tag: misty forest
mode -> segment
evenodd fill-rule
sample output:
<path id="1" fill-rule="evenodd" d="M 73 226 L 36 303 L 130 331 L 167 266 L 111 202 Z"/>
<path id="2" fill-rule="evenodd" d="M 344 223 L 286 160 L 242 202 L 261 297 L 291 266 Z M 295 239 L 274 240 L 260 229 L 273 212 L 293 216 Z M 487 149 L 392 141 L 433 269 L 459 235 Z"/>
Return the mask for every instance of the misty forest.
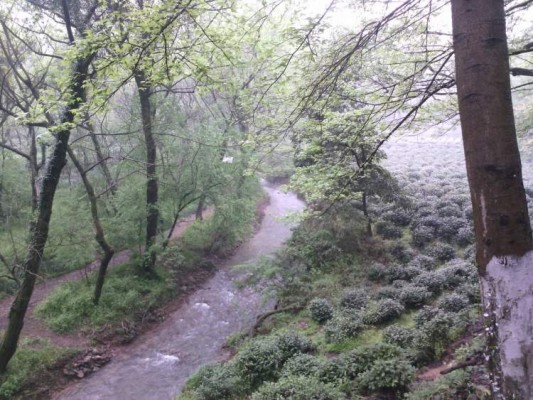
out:
<path id="1" fill-rule="evenodd" d="M 118 400 L 533 400 L 533 241 L 530 218 L 533 214 L 533 0 L 3 0 L 0 5 L 0 399 Z"/>

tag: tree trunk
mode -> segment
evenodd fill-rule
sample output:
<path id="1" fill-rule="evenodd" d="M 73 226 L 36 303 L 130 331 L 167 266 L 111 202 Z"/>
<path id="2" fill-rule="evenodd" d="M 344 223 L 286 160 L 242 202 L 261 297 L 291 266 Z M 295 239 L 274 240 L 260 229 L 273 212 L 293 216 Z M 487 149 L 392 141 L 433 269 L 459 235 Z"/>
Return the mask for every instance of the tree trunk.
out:
<path id="1" fill-rule="evenodd" d="M 56 143 L 49 161 L 42 181 L 41 192 L 36 216 L 30 227 L 30 232 L 28 250 L 23 269 L 25 273 L 21 286 L 10 309 L 8 325 L 0 347 L 0 372 L 5 372 L 8 363 L 16 351 L 25 316 L 33 290 L 36 278 L 38 274 L 45 246 L 47 241 L 54 197 L 61 173 L 66 161 L 67 147 L 70 134 L 69 124 L 74 121 L 74 111 L 79 108 L 84 91 L 83 86 L 87 76 L 88 66 L 92 57 L 90 56 L 83 60 L 79 60 L 74 64 L 72 80 L 70 87 L 72 94 L 72 100 L 61 118 L 61 125 L 66 124 L 65 128 L 56 133 Z"/>
<path id="2" fill-rule="evenodd" d="M 153 246 L 156 241 L 159 214 L 158 209 L 158 185 L 156 171 L 156 163 L 157 151 L 152 128 L 153 111 L 150 99 L 152 91 L 146 76 L 143 72 L 138 71 L 134 74 L 140 101 L 142 125 L 146 149 L 146 176 L 147 180 L 146 191 L 146 205 L 147 209 L 146 228 L 145 253 L 143 264 L 143 269 L 147 272 L 153 272 L 156 256 Z"/>
<path id="3" fill-rule="evenodd" d="M 367 195 L 365 191 L 363 191 L 362 194 L 362 203 L 363 213 L 365 217 L 367 220 L 367 226 L 366 226 L 368 238 L 373 236 L 372 229 L 372 221 L 368 211 L 367 199 Z"/>
<path id="4" fill-rule="evenodd" d="M 206 197 L 205 195 L 202 195 L 199 200 L 198 205 L 196 210 L 195 219 L 198 220 L 202 221 L 203 219 L 203 213 Z"/>
<path id="5" fill-rule="evenodd" d="M 116 183 L 113 179 L 110 172 L 107 164 L 106 159 L 103 154 L 100 143 L 98 139 L 93 125 L 87 116 L 87 126 L 91 140 L 93 144 L 96 154 L 98 162 L 103 174 L 106 181 L 107 187 L 113 196 L 116 194 Z"/>
<path id="6" fill-rule="evenodd" d="M 114 249 L 107 243 L 103 227 L 100 220 L 98 212 L 97 199 L 93 187 L 87 178 L 87 174 L 70 147 L 67 150 L 69 156 L 79 173 L 87 193 L 90 204 L 91 213 L 93 224 L 95 231 L 95 239 L 105 254 L 101 260 L 94 292 L 93 301 L 94 305 L 98 305 L 101 295 L 103 287 L 108 266 L 114 254 Z"/>
<path id="7" fill-rule="evenodd" d="M 467 170 L 473 206 L 478 268 L 482 286 L 483 300 L 488 327 L 488 346 L 494 398 L 529 400 L 533 398 L 533 283 L 533 256 L 530 252 L 533 248 L 530 223 L 522 179 L 520 156 L 517 143 L 510 88 L 508 52 L 505 25 L 504 0 L 452 0 L 452 10 L 457 87 Z"/>

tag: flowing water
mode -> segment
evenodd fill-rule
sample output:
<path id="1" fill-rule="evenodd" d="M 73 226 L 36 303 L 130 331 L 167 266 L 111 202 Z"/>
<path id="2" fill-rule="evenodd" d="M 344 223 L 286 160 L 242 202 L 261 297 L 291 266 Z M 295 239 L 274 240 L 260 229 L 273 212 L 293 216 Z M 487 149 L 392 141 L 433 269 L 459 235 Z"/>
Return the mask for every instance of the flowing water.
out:
<path id="1" fill-rule="evenodd" d="M 127 353 L 119 355 L 109 364 L 96 373 L 59 393 L 54 399 L 59 400 L 159 400 L 174 399 L 181 389 L 187 378 L 201 366 L 215 360 L 221 356 L 223 346 L 230 335 L 250 327 L 261 310 L 262 304 L 260 295 L 249 288 L 237 289 L 234 284 L 239 274 L 231 271 L 231 267 L 256 260 L 260 257 L 275 252 L 291 234 L 290 225 L 279 218 L 292 212 L 302 210 L 304 205 L 294 194 L 281 192 L 278 188 L 265 186 L 265 189 L 270 197 L 270 203 L 265 212 L 265 216 L 257 233 L 237 250 L 235 254 L 221 266 L 216 275 L 195 292 L 180 309 L 168 317 L 165 322 L 147 336 L 139 339 L 127 348 Z"/>

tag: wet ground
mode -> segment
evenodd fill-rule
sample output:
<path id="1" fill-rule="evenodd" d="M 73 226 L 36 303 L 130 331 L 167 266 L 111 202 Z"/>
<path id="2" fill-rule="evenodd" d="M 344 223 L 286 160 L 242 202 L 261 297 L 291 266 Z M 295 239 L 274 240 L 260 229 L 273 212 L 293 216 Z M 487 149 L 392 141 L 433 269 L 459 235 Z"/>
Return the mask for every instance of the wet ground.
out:
<path id="1" fill-rule="evenodd" d="M 231 266 L 255 261 L 260 257 L 275 252 L 291 235 L 290 224 L 279 219 L 285 215 L 303 209 L 304 205 L 294 194 L 282 192 L 276 188 L 265 187 L 271 201 L 265 212 L 265 216 L 256 234 L 238 249 L 234 255 L 222 265 L 216 275 L 191 296 L 181 308 L 169 316 L 166 321 L 148 335 L 139 339 L 100 371 L 66 389 L 53 398 L 57 400 L 159 400 L 174 399 L 181 389 L 187 378 L 201 366 L 218 359 L 223 355 L 223 346 L 230 335 L 244 330 L 250 327 L 264 306 L 260 295 L 250 288 L 238 289 L 235 285 L 240 273 L 232 271 Z"/>

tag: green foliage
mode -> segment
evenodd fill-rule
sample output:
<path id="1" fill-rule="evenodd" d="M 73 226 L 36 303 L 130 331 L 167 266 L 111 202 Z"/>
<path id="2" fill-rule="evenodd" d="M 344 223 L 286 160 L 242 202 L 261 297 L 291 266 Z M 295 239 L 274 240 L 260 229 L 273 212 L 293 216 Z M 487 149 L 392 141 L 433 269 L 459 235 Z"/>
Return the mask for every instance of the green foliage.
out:
<path id="1" fill-rule="evenodd" d="M 375 302 L 371 302 L 365 310 L 364 312 L 363 319 L 364 323 L 373 325 L 377 325 L 385 323 L 393 320 L 399 316 L 403 313 L 405 309 L 403 305 L 399 302 L 391 299 L 385 299 Z"/>
<path id="2" fill-rule="evenodd" d="M 378 360 L 373 364 L 371 368 L 361 374 L 357 380 L 361 388 L 375 392 L 394 392 L 400 394 L 406 391 L 409 385 L 415 377 L 415 371 L 414 367 L 404 360 L 395 358 Z"/>
<path id="3" fill-rule="evenodd" d="M 471 370 L 458 370 L 444 376 L 432 382 L 419 384 L 418 387 L 404 395 L 406 400 L 445 400 L 468 399 L 488 400 L 490 397 L 490 392 L 487 388 L 475 384 L 472 379 Z"/>
<path id="4" fill-rule="evenodd" d="M 356 379 L 361 374 L 371 369 L 375 362 L 382 360 L 397 359 L 403 357 L 402 349 L 395 345 L 382 343 L 375 344 L 361 346 L 349 352 L 343 354 L 341 358 L 343 364 L 347 375 L 351 379 Z"/>
<path id="5" fill-rule="evenodd" d="M 340 307 L 346 310 L 355 310 L 355 311 L 363 309 L 368 303 L 369 298 L 367 292 L 363 289 L 353 289 L 344 292 L 341 299 L 340 303 Z"/>
<path id="6" fill-rule="evenodd" d="M 44 301 L 37 307 L 36 314 L 45 321 L 47 325 L 56 332 L 65 333 L 84 326 L 97 328 L 109 323 L 114 323 L 126 319 L 134 320 L 137 315 L 160 303 L 172 295 L 174 289 L 171 282 L 166 280 L 167 272 L 161 269 L 156 270 L 160 277 L 155 279 L 139 274 L 137 267 L 131 264 L 127 264 L 122 266 L 113 268 L 106 279 L 105 288 L 98 306 L 94 306 L 92 301 L 93 291 L 93 286 L 84 281 L 69 282 L 60 286 Z M 96 278 L 93 273 L 89 278 L 91 282 Z"/>
<path id="7" fill-rule="evenodd" d="M 311 300 L 308 307 L 311 318 L 318 323 L 321 324 L 325 323 L 333 317 L 333 308 L 327 299 L 320 298 L 316 298 Z"/>
<path id="8" fill-rule="evenodd" d="M 54 365 L 59 359 L 68 355 L 73 354 L 74 349 L 56 347 L 44 339 L 25 339 L 20 342 L 19 348 L 9 365 L 7 371 L 0 379 L 0 399 L 12 399 L 23 388 L 33 381 L 40 374 L 46 369 Z"/>
<path id="9" fill-rule="evenodd" d="M 261 385 L 263 382 L 277 379 L 280 375 L 282 367 L 287 360 L 297 354 L 310 351 L 312 347 L 309 341 L 291 332 L 274 337 L 270 337 L 254 340 L 238 353 L 234 360 L 235 370 L 248 387 L 254 389 Z"/>
<path id="10" fill-rule="evenodd" d="M 302 376 L 287 376 L 276 382 L 266 383 L 256 392 L 251 397 L 252 400 L 346 400 L 346 395 L 333 385 L 320 382 L 314 378 Z"/>
<path id="11" fill-rule="evenodd" d="M 327 342 L 339 342 L 346 339 L 355 337 L 365 328 L 365 324 L 359 315 L 356 314 L 352 315 L 337 314 L 325 324 L 324 331 L 325 337 Z"/>
<path id="12" fill-rule="evenodd" d="M 222 364 L 208 365 L 201 368 L 187 383 L 186 391 L 193 391 L 196 400 L 231 400 L 240 397 L 244 392 L 243 384 L 240 378 L 234 368 L 232 363 L 227 364 Z"/>
<path id="13" fill-rule="evenodd" d="M 425 286 L 405 285 L 401 290 L 400 299 L 402 303 L 408 308 L 414 308 L 419 307 L 423 305 L 431 298 L 432 294 Z"/>
<path id="14" fill-rule="evenodd" d="M 383 338 L 384 342 L 398 346 L 403 348 L 407 348 L 413 345 L 417 336 L 415 330 L 411 328 L 405 327 L 397 324 L 393 324 L 384 329 L 383 334 Z"/>

